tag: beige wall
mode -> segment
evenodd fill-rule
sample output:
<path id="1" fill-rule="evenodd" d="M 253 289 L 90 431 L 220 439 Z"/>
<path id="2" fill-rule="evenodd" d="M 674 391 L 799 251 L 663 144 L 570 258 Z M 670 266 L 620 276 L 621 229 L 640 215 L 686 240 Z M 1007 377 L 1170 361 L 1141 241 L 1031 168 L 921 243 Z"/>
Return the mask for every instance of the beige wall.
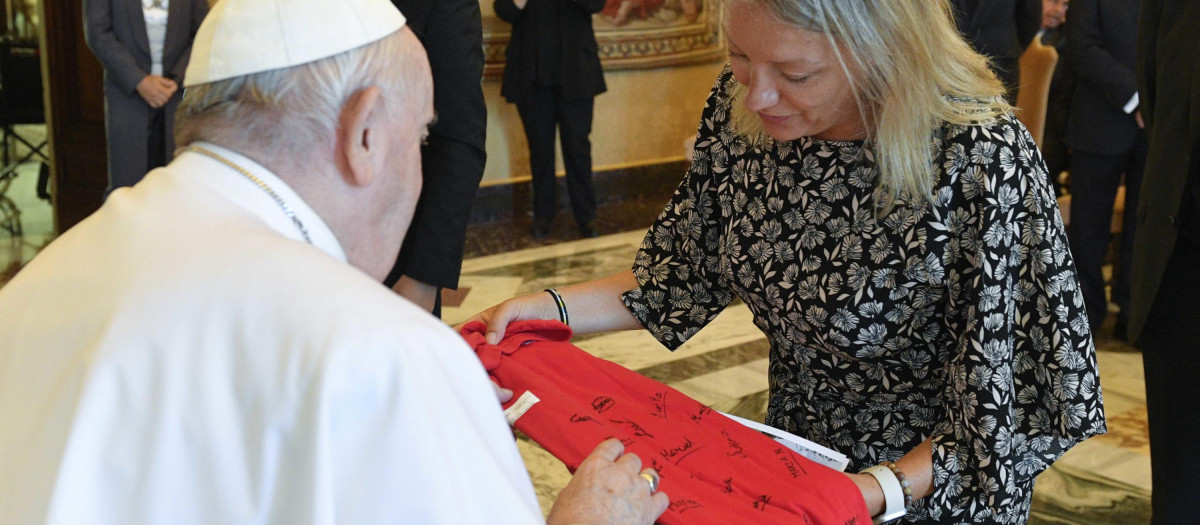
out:
<path id="1" fill-rule="evenodd" d="M 684 153 L 682 141 L 695 134 L 704 103 L 723 63 L 712 63 L 682 67 L 606 72 L 608 91 L 596 98 L 592 138 L 594 170 L 605 170 L 630 165 L 641 165 L 681 159 Z M 529 175 L 528 152 L 523 130 L 516 108 L 500 97 L 500 82 L 498 78 L 484 80 L 484 91 L 488 109 L 487 164 L 483 180 L 485 185 L 527 179 Z M 561 149 L 558 153 L 558 170 L 562 172 Z"/>

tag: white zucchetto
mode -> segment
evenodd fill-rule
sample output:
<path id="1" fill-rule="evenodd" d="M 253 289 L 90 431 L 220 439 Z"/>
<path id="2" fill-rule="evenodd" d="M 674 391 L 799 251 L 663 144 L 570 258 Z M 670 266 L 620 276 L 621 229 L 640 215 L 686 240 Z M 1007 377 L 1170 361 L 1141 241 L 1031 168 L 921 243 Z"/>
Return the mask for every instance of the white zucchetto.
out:
<path id="1" fill-rule="evenodd" d="M 384 38 L 403 27 L 406 19 L 389 0 L 220 0 L 214 5 L 197 32 L 185 78 L 184 88 L 250 74 L 305 64 L 357 48 Z"/>

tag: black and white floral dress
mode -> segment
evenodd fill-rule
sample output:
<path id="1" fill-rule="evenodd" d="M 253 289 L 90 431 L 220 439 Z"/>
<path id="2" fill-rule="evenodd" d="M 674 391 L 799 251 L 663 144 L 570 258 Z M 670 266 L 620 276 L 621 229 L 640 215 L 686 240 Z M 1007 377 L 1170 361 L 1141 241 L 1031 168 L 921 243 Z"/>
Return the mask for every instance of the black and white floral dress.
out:
<path id="1" fill-rule="evenodd" d="M 632 270 L 641 286 L 622 297 L 630 311 L 663 344 L 673 350 L 698 331 L 736 297 L 746 303 L 771 343 L 767 423 L 839 450 L 851 457 L 851 471 L 898 458 L 932 435 L 935 493 L 916 504 L 907 521 L 929 523 L 1023 523 L 1028 517 L 1035 476 L 1077 442 L 1106 430 L 1095 353 L 1061 218 L 1040 155 L 1027 131 L 1010 115 L 992 124 L 968 127 L 945 125 L 935 149 L 934 202 L 901 202 L 885 216 L 876 218 L 877 171 L 870 151 L 860 142 L 833 142 L 808 139 L 752 145 L 730 129 L 732 75 L 726 67 L 705 106 L 690 171 L 644 240 Z"/>

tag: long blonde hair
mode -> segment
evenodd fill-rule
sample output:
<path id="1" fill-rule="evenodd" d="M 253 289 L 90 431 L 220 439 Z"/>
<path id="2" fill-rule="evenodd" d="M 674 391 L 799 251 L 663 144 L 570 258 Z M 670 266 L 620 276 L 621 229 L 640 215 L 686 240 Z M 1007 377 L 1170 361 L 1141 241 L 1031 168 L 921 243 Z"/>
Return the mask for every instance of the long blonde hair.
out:
<path id="1" fill-rule="evenodd" d="M 854 91 L 861 116 L 868 131 L 867 144 L 873 150 L 880 176 L 882 207 L 889 208 L 898 199 L 932 201 L 933 147 L 942 124 L 972 125 L 993 121 L 1012 109 L 1001 97 L 1005 88 L 990 69 L 986 58 L 975 52 L 955 29 L 948 0 L 726 0 L 726 7 L 732 2 L 754 2 L 765 6 L 774 17 L 797 28 L 826 35 Z M 746 109 L 742 101 L 747 89 L 739 84 L 734 91 L 734 123 L 740 133 L 755 141 L 767 140 L 760 117 Z"/>

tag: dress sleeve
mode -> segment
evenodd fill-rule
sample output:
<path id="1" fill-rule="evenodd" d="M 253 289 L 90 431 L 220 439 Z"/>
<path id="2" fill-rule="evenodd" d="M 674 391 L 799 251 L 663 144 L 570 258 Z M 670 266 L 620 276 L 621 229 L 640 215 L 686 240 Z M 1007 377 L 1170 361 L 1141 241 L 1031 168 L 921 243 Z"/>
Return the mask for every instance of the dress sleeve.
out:
<path id="1" fill-rule="evenodd" d="M 745 152 L 744 140 L 731 132 L 729 120 L 733 77 L 727 66 L 718 79 L 704 109 L 689 170 L 670 201 L 646 234 L 632 268 L 640 287 L 623 294 L 622 298 L 634 317 L 667 348 L 674 350 L 718 315 L 731 300 L 732 295 L 722 271 L 724 261 L 720 248 L 723 243 L 722 213 L 718 203 L 718 192 L 725 173 L 732 163 L 730 149 Z"/>
<path id="2" fill-rule="evenodd" d="M 934 492 L 928 501 L 932 516 L 944 522 L 1003 522 L 1022 510 L 1033 488 L 1033 479 L 1067 450 L 1087 437 L 1106 432 L 1095 352 L 1074 265 L 1057 205 L 1046 177 L 1044 163 L 1026 129 L 1010 115 L 994 124 L 949 131 L 940 162 L 945 169 L 937 200 L 939 228 L 950 241 L 944 257 L 949 287 L 946 322 L 955 343 L 947 349 L 943 397 L 945 415 L 932 434 Z"/>

